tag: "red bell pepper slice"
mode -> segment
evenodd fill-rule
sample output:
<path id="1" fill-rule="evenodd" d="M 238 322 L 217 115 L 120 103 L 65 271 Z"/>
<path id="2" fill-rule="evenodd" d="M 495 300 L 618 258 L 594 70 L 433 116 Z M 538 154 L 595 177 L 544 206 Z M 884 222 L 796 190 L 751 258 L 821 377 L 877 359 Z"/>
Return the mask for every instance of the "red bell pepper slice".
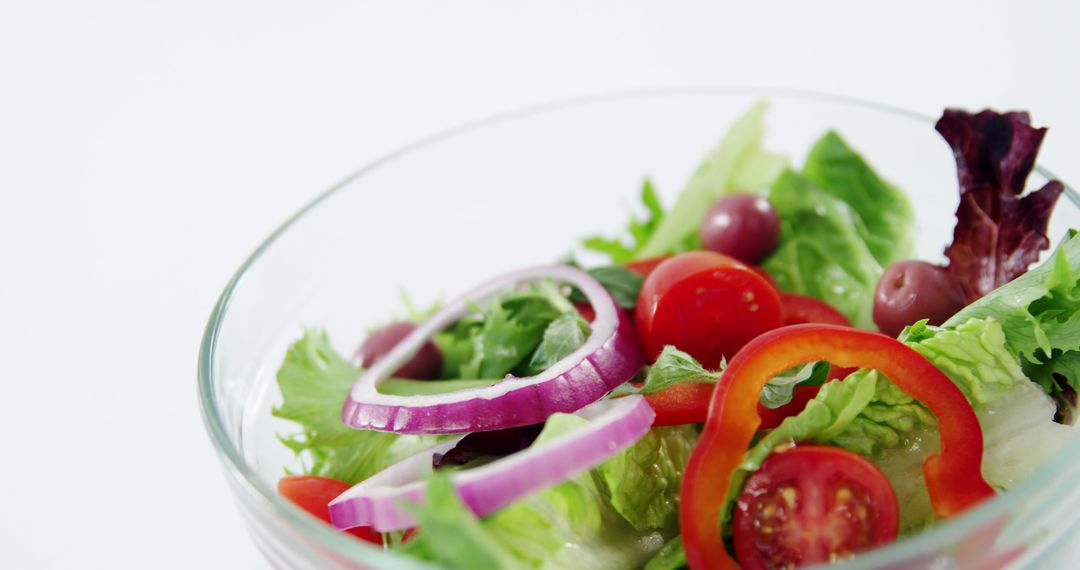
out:
<path id="1" fill-rule="evenodd" d="M 934 365 L 903 343 L 882 334 L 831 325 L 807 324 L 779 328 L 759 336 L 744 347 L 730 362 L 713 394 L 709 415 L 701 438 L 690 456 L 680 493 L 680 515 L 681 531 L 688 562 L 693 570 L 739 567 L 728 554 L 721 539 L 720 512 L 733 475 L 761 422 L 757 407 L 760 392 L 769 379 L 787 369 L 806 362 L 824 360 L 845 367 L 877 369 L 902 390 L 928 407 L 937 418 L 942 451 L 924 461 L 923 470 L 935 514 L 946 519 L 995 494 L 981 475 L 983 445 L 980 426 L 973 410 L 959 389 Z"/>

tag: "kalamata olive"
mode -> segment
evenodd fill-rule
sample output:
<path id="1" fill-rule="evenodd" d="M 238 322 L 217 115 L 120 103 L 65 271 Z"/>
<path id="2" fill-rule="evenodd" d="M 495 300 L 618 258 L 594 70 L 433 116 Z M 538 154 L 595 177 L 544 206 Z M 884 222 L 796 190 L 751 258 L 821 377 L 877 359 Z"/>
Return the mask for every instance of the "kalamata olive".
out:
<path id="1" fill-rule="evenodd" d="M 354 356 L 353 361 L 360 367 L 367 368 L 380 360 L 395 346 L 411 332 L 416 328 L 416 324 L 405 321 L 399 321 L 387 325 L 373 332 L 360 346 Z M 394 377 L 416 379 L 433 379 L 438 376 L 442 363 L 442 355 L 439 348 L 429 341 L 424 343 L 414 356 L 393 374 Z"/>
<path id="2" fill-rule="evenodd" d="M 955 278 L 943 267 L 919 260 L 906 260 L 894 264 L 887 268 L 877 285 L 874 296 L 873 318 L 880 331 L 890 336 L 897 336 L 906 326 L 923 319 L 929 319 L 930 324 L 939 325 L 965 306 L 962 290 Z"/>
<path id="3" fill-rule="evenodd" d="M 748 194 L 732 194 L 719 200 L 710 208 L 702 222 L 699 231 L 701 245 L 705 249 L 725 254 L 745 262 L 754 263 L 762 260 L 774 250 L 778 242 L 780 234 L 779 218 L 768 200 L 759 196 Z"/>

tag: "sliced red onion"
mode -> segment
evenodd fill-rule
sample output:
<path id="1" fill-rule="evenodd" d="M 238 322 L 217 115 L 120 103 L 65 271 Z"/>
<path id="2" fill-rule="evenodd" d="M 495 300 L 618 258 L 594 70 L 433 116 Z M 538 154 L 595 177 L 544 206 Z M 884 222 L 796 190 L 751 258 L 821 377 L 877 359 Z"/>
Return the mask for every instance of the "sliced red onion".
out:
<path id="1" fill-rule="evenodd" d="M 644 363 L 632 326 L 605 288 L 586 272 L 564 265 L 549 265 L 519 270 L 489 281 L 448 304 L 420 325 L 380 360 L 362 373 L 353 386 L 343 409 L 342 418 L 345 424 L 355 428 L 411 434 L 443 434 L 495 430 L 543 422 L 551 413 L 575 411 L 595 401 L 634 376 Z M 590 334 L 581 347 L 540 374 L 522 379 L 510 376 L 489 386 L 435 395 L 401 396 L 380 393 L 376 387 L 406 362 L 434 335 L 469 313 L 476 304 L 484 304 L 500 293 L 516 286 L 546 279 L 571 284 L 582 291 L 595 311 Z"/>
<path id="2" fill-rule="evenodd" d="M 649 431 L 655 414 L 641 395 L 598 401 L 575 413 L 588 420 L 588 424 L 561 436 L 482 466 L 452 473 L 450 477 L 464 503 L 478 516 L 492 513 L 527 495 L 565 480 L 598 465 L 617 452 L 630 446 Z M 401 505 L 408 502 L 417 503 L 423 501 L 426 483 L 423 479 L 430 470 L 434 453 L 444 453 L 455 446 L 460 437 L 439 444 L 397 463 L 353 487 L 329 503 L 331 522 L 340 529 L 369 525 L 379 532 L 402 530 L 416 525 L 415 518 Z"/>

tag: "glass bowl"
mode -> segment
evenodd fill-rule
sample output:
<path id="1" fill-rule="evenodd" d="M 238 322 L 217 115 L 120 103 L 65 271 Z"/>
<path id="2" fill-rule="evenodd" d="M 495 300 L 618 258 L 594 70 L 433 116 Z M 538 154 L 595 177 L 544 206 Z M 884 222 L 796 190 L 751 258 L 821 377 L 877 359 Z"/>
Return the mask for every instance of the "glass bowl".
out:
<path id="1" fill-rule="evenodd" d="M 274 377 L 289 344 L 300 337 L 304 327 L 325 327 L 339 352 L 350 353 L 370 328 L 401 307 L 402 288 L 422 306 L 512 268 L 552 261 L 576 249 L 583 235 L 618 232 L 634 209 L 642 180 L 650 177 L 666 204 L 670 205 L 701 157 L 716 144 L 733 120 L 759 98 L 769 99 L 767 148 L 788 153 L 797 166 L 818 136 L 835 128 L 887 178 L 910 193 L 920 226 L 918 257 L 937 261 L 950 240 L 958 195 L 954 160 L 948 147 L 933 129 L 932 118 L 878 104 L 823 94 L 745 88 L 699 87 L 616 94 L 555 103 L 486 118 L 418 141 L 369 165 L 309 203 L 263 242 L 232 278 L 214 309 L 203 338 L 198 370 L 202 414 L 253 539 L 275 567 L 365 568 L 429 568 L 338 533 L 278 497 L 274 483 L 294 459 L 275 434 L 296 432 L 296 425 L 270 417 L 270 408 L 280 400 Z M 842 568 L 997 567 L 1007 555 L 1015 567 L 1050 566 L 1072 553 L 1069 543 L 1080 523 L 1080 438 L 1015 489 L 929 531 L 842 564 Z M 1080 200 L 1070 188 L 1054 213 L 1049 232 L 1056 244 L 1067 228 L 1080 226 Z M 1039 167 L 1028 185 L 1041 185 L 1051 174 Z"/>

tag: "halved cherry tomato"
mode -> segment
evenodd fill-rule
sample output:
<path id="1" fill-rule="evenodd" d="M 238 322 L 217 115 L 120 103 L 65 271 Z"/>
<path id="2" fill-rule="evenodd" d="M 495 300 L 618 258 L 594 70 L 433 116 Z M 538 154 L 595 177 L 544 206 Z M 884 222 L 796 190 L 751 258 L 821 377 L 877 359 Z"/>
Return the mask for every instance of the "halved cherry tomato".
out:
<path id="1" fill-rule="evenodd" d="M 285 476 L 278 481 L 278 493 L 309 513 L 330 524 L 328 505 L 332 500 L 350 488 L 349 484 L 335 479 L 309 475 L 302 476 Z M 382 534 L 369 527 L 357 527 L 344 531 L 370 543 L 382 545 Z"/>
<path id="2" fill-rule="evenodd" d="M 733 521 L 733 534 L 735 551 L 741 566 L 747 570 L 786 568 L 828 562 L 849 557 L 857 552 L 895 541 L 898 529 L 898 502 L 892 486 L 880 470 L 861 456 L 842 449 L 810 445 L 771 454 L 748 479 L 736 505 Z"/>
<path id="3" fill-rule="evenodd" d="M 812 323 L 831 324 L 842 326 L 852 326 L 849 320 L 840 312 L 825 302 L 809 296 L 782 292 L 778 294 L 784 309 L 783 325 L 788 325 Z"/>
<path id="4" fill-rule="evenodd" d="M 680 530 L 689 564 L 694 570 L 709 568 L 735 568 L 736 564 L 729 556 L 720 535 L 721 510 L 733 476 L 760 423 L 757 408 L 760 391 L 770 378 L 798 364 L 823 360 L 850 367 L 858 366 L 878 370 L 902 390 L 926 406 L 937 418 L 942 451 L 924 460 L 923 472 L 935 516 L 949 518 L 995 495 L 981 474 L 983 450 L 982 431 L 973 409 L 957 386 L 922 355 L 898 341 L 882 334 L 831 325 L 812 324 L 783 327 L 769 332 L 753 340 L 731 360 L 714 391 L 705 428 L 689 459 L 680 491 Z"/>
<path id="5" fill-rule="evenodd" d="M 755 337 L 781 324 L 781 306 L 777 292 L 768 282 L 745 264 L 727 256 L 711 252 L 698 251 L 676 255 L 660 263 L 645 280 L 637 301 L 635 322 L 647 357 L 653 361 L 664 346 L 670 344 L 690 354 L 708 369 L 716 369 L 723 358 L 733 356 L 742 346 Z"/>

